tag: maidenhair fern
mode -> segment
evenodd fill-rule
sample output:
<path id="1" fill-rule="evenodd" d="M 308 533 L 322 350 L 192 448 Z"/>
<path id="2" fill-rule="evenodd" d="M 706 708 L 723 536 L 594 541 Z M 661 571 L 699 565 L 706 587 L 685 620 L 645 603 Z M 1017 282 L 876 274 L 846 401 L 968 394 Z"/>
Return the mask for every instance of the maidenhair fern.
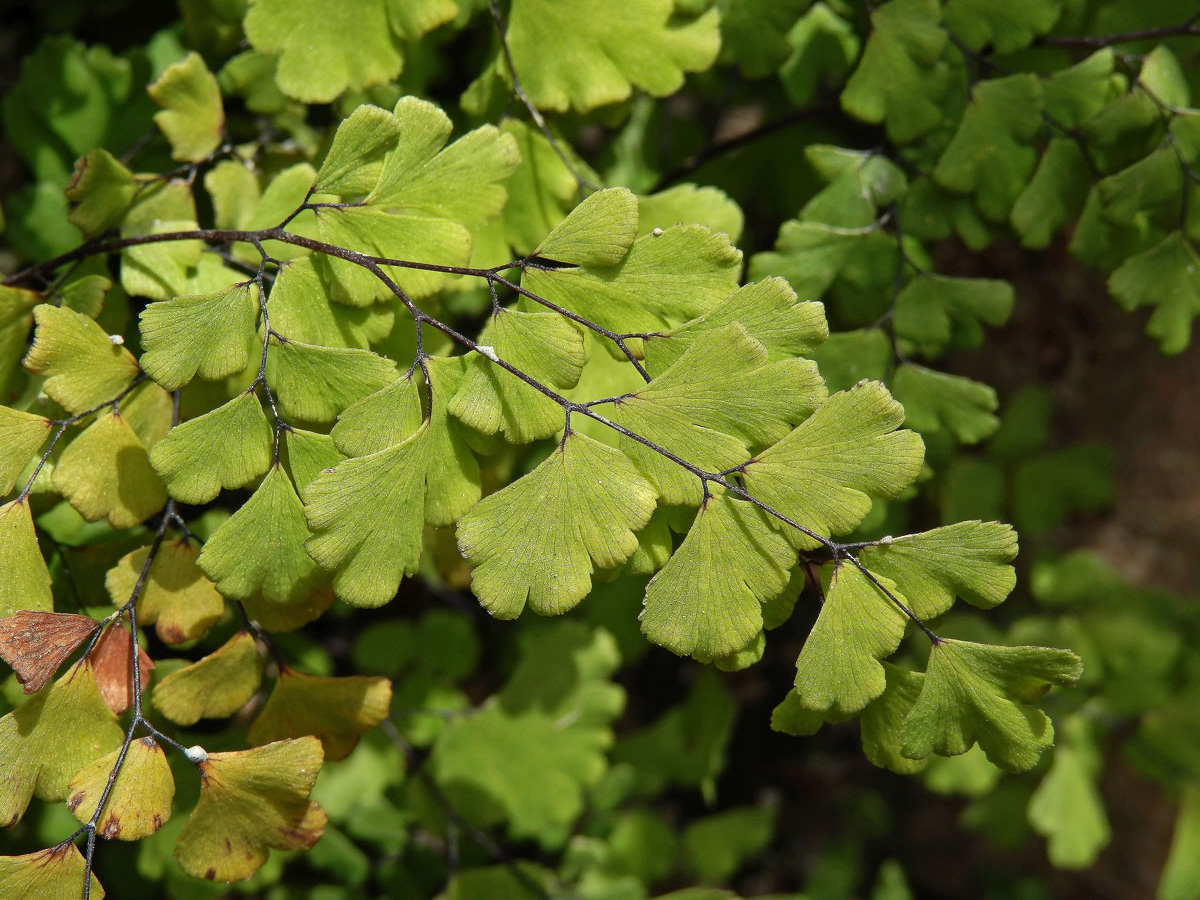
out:
<path id="1" fill-rule="evenodd" d="M 0 894 L 98 897 L 96 838 L 149 842 L 172 819 L 173 858 L 188 875 L 221 882 L 253 877 L 274 850 L 312 848 L 330 820 L 351 831 L 349 812 L 311 799 L 324 762 L 345 759 L 381 723 L 400 748 L 429 747 L 407 818 L 431 803 L 448 817 L 560 848 L 581 814 L 610 790 L 612 732 L 626 695 L 612 679 L 628 649 L 593 624 L 612 585 L 639 592 L 641 634 L 663 649 L 729 671 L 755 665 L 778 629 L 805 627 L 792 690 L 774 698 L 773 728 L 799 736 L 856 717 L 868 760 L 905 774 L 976 748 L 1008 773 L 1032 769 L 1055 736 L 1038 699 L 1081 678 L 1080 657 L 1041 641 L 969 640 L 939 624 L 959 599 L 988 611 L 1013 591 L 1017 536 L 1008 525 L 972 520 L 884 536 L 880 501 L 902 503 L 929 474 L 924 441 L 978 443 L 998 427 L 991 388 L 924 364 L 1005 322 L 1015 299 L 1007 282 L 939 274 L 926 244 L 954 233 L 974 248 L 1005 226 L 1033 248 L 1076 219 L 1072 249 L 1107 268 L 1119 304 L 1157 306 L 1148 328 L 1168 352 L 1183 349 L 1198 302 L 1192 208 L 1200 143 L 1183 70 L 1165 45 L 1138 61 L 1111 52 L 1016 72 L 994 59 L 1055 38 L 1060 5 L 891 0 L 861 18 L 847 4 L 642 2 L 618 15 L 601 0 L 513 0 L 482 71 L 450 112 L 384 81 L 422 92 L 438 34 L 466 27 L 475 3 L 255 3 L 226 27 L 249 43 L 217 72 L 170 37 L 151 54 L 153 116 L 156 171 L 144 173 L 113 98 L 92 99 L 105 126 L 88 132 L 68 184 L 49 149 L 41 176 L 57 190 L 16 204 L 16 246 L 35 259 L 0 286 L 0 565 L 0 652 L 29 696 L 0 719 L 0 823 L 17 826 L 33 798 L 65 803 L 83 827 L 41 852 L 0 858 Z M 820 83 L 838 83 L 844 111 L 881 129 L 892 146 L 863 152 L 810 140 L 804 155 L 819 183 L 771 250 L 742 258 L 742 211 L 721 191 L 685 185 L 637 193 L 590 169 L 543 116 L 621 103 L 636 124 L 643 99 L 671 94 L 721 57 L 754 78 L 777 72 L 801 107 Z M 414 578 L 466 587 L 494 619 L 577 614 L 526 634 L 529 643 L 502 688 L 471 710 L 437 631 L 394 634 L 383 675 L 307 666 L 286 633 L 395 602 Z M 668 715 L 654 727 L 656 746 L 676 748 L 677 777 L 710 793 L 728 718 L 703 740 Z M 487 878 L 511 879 L 530 896 L 560 896 L 540 868 L 461 872 L 453 843 L 448 897 L 508 896 Z M 92 543 L 106 610 L 78 589 L 59 542 L 64 516 Z M 104 84 L 130 76 L 130 63 L 59 41 L 29 64 L 79 67 Z M 26 149 L 45 116 L 32 74 L 8 97 L 7 124 Z M 1052 798 L 1070 757 L 1059 758 L 1030 812 L 1035 827 L 1057 835 Z M 456 128 L 459 112 L 486 118 L 514 95 L 532 119 Z M 31 232 L 45 208 L 66 218 L 85 242 Z M 200 788 L 190 812 L 175 808 L 176 777 L 193 768 Z M 333 101 L 336 125 L 324 134 L 303 105 Z M 405 708 L 434 714 L 435 723 L 397 729 Z M 720 707 L 703 680 L 693 689 L 703 715 Z M 819 610 L 810 629 L 794 611 L 801 593 Z M 247 136 L 242 105 L 271 119 Z M 234 731 L 199 731 L 197 722 L 234 718 Z M 741 856 L 696 871 L 728 876 Z M 1118 146 L 1135 129 L 1144 157 Z M 612 144 L 628 158 L 632 123 Z"/>

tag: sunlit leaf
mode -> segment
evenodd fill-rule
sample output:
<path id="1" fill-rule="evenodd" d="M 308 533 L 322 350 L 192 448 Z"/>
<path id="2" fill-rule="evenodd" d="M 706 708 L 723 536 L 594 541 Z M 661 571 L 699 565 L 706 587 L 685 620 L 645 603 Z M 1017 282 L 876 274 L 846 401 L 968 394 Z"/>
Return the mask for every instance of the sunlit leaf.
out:
<path id="1" fill-rule="evenodd" d="M 0 615 L 9 616 L 21 610 L 52 611 L 51 579 L 39 547 L 28 501 L 13 501 L 0 507 L 0 569 L 5 575 L 0 581 Z"/>
<path id="2" fill-rule="evenodd" d="M 268 847 L 283 850 L 308 849 L 319 839 L 326 823 L 325 811 L 307 799 L 323 762 L 321 743 L 314 737 L 305 737 L 241 751 L 208 754 L 196 764 L 201 776 L 200 800 L 179 834 L 174 855 L 182 869 L 193 876 L 212 881 L 227 882 L 248 878 L 266 862 Z"/>
<path id="3" fill-rule="evenodd" d="M 0 657 L 11 666 L 26 694 L 37 693 L 49 682 L 63 662 L 84 640 L 96 631 L 98 623 L 87 615 L 21 610 L 14 615 L 0 618 Z"/>
<path id="4" fill-rule="evenodd" d="M 33 794 L 47 801 L 66 800 L 68 782 L 81 768 L 118 746 L 122 738 L 122 730 L 99 692 L 90 664 L 85 662 L 73 667 L 50 687 L 0 719 L 0 757 L 6 761 L 0 773 L 0 824 L 9 827 L 21 819 Z"/>
<path id="5" fill-rule="evenodd" d="M 72 310 L 43 304 L 34 309 L 36 324 L 34 343 L 25 359 L 25 368 L 46 378 L 43 387 L 45 393 L 69 411 L 79 413 L 116 399 L 138 373 L 138 363 L 119 341 L 112 340 L 94 320 Z"/>
<path id="6" fill-rule="evenodd" d="M 486 609 L 498 618 L 516 618 L 527 604 L 540 614 L 558 614 L 574 606 L 589 592 L 593 568 L 616 566 L 630 557 L 639 546 L 633 532 L 646 525 L 655 506 L 655 492 L 622 453 L 577 433 L 572 433 L 531 473 L 486 498 L 458 522 L 458 544 L 463 555 L 473 566 L 472 589 Z"/>
<path id="7" fill-rule="evenodd" d="M 943 639 L 934 644 L 920 695 L 901 728 L 902 755 L 916 759 L 932 753 L 957 756 L 977 742 L 994 764 L 1006 771 L 1023 771 L 1035 765 L 1042 751 L 1053 743 L 1054 729 L 1047 715 L 1031 705 L 1053 685 L 1069 686 L 1077 680 L 1083 668 L 1078 657 L 1069 651 L 1046 648 L 991 646 L 963 641 Z"/>
<path id="8" fill-rule="evenodd" d="M 148 736 L 131 742 L 96 823 L 97 837 L 130 841 L 139 840 L 152 834 L 170 818 L 175 787 L 170 768 L 162 749 L 154 738 Z M 92 819 L 118 758 L 119 750 L 95 760 L 75 774 L 68 786 L 68 807 L 80 822 L 86 823 Z"/>

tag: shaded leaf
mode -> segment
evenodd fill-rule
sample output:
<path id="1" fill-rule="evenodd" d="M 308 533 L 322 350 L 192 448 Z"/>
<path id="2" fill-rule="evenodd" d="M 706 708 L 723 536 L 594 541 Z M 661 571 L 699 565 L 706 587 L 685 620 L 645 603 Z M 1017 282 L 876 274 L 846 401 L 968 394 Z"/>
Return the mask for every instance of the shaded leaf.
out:
<path id="1" fill-rule="evenodd" d="M 240 631 L 219 648 L 196 662 L 170 673 L 155 683 L 151 696 L 152 704 L 171 721 L 183 726 L 193 725 L 202 718 L 225 718 L 239 711 L 258 692 L 263 669 L 263 661 L 254 639 L 247 631 Z"/>
<path id="2" fill-rule="evenodd" d="M 904 405 L 906 425 L 925 434 L 933 434 L 946 429 L 964 444 L 977 443 L 995 432 L 1001 422 L 995 414 L 999 402 L 994 389 L 983 383 L 910 364 L 903 364 L 897 368 L 891 380 L 891 386 L 896 399 Z"/>
<path id="3" fill-rule="evenodd" d="M 675 21 L 672 0 L 642 0 L 621 16 L 612 16 L 602 0 L 577 0 L 568 4 L 543 0 L 516 0 L 508 17 L 507 40 L 523 88 L 537 107 L 562 112 L 570 108 L 582 112 L 629 98 L 635 86 L 658 98 L 676 92 L 683 83 L 685 73 L 707 69 L 715 59 L 720 45 L 716 10 L 690 21 Z M 497 60 L 493 69 L 507 82 L 507 71 L 502 60 Z M 550 44 L 558 49 L 551 55 L 543 51 Z"/>
<path id="4" fill-rule="evenodd" d="M 902 145 L 915 140 L 941 123 L 943 114 L 938 101 L 950 84 L 940 58 L 947 41 L 946 31 L 939 27 L 940 12 L 937 0 L 895 0 L 875 9 L 871 15 L 871 32 L 859 63 L 841 94 L 841 106 L 854 117 L 873 123 L 886 123 L 889 139 Z"/>
<path id="5" fill-rule="evenodd" d="M 392 694 L 391 682 L 387 678 L 368 676 L 326 678 L 311 676 L 286 666 L 281 668 L 275 687 L 247 733 L 247 741 L 255 746 L 287 738 L 313 735 L 321 740 L 326 760 L 340 760 L 348 756 L 358 742 L 360 736 L 378 726 L 388 715 Z"/>
<path id="6" fill-rule="evenodd" d="M 143 521 L 161 509 L 167 500 L 166 490 L 151 465 L 146 450 L 126 419 L 116 411 L 101 416 L 72 441 L 62 453 L 52 473 L 52 484 L 88 522 L 106 519 L 115 528 L 129 528 Z"/>
<path id="7" fill-rule="evenodd" d="M 137 599 L 136 612 L 139 626 L 156 625 L 157 636 L 167 644 L 177 644 L 199 638 L 221 619 L 225 610 L 225 600 L 195 563 L 199 552 L 183 539 L 162 542 Z M 132 597 L 151 548 L 145 547 L 125 555 L 106 575 L 105 584 L 114 604 L 120 606 Z"/>

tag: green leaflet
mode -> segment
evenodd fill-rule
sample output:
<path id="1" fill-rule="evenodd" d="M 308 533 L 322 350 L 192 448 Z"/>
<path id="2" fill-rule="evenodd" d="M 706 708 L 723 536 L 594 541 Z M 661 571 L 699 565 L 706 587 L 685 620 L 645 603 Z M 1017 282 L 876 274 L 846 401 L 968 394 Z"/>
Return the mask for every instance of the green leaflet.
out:
<path id="1" fill-rule="evenodd" d="M 409 373 L 371 395 L 355 402 L 340 415 L 330 434 L 338 450 L 348 456 L 365 456 L 398 444 L 412 436 L 420 426 L 424 418 L 418 381 Z"/>
<path id="2" fill-rule="evenodd" d="M 141 312 L 140 321 L 144 352 L 140 360 L 141 368 L 165 389 L 172 390 L 181 387 L 198 374 L 205 379 L 218 380 L 243 371 L 249 362 L 255 324 L 259 309 L 258 289 L 253 283 L 244 283 L 213 294 L 179 297 L 163 302 L 151 303 Z"/>
<path id="3" fill-rule="evenodd" d="M 746 78 L 762 78 L 774 73 L 789 55 L 791 48 L 787 38 L 790 29 L 809 4 L 807 0 L 744 0 L 740 2 L 726 0 L 718 5 L 721 12 L 722 60 L 733 59 Z"/>
<path id="4" fill-rule="evenodd" d="M 617 237 L 609 237 L 598 262 L 583 262 L 563 256 L 579 239 L 578 234 L 599 226 L 590 215 L 577 223 L 571 215 L 535 252 L 545 258 L 574 263 L 575 267 L 550 269 L 525 268 L 521 285 L 528 291 L 617 333 L 660 330 L 706 313 L 737 288 L 742 256 L 725 234 L 712 232 L 700 225 L 677 226 L 636 238 L 624 256 L 614 263 L 606 261 L 630 227 L 636 232 L 636 220 L 614 217 L 626 207 L 617 198 L 596 210 Z"/>
<path id="5" fill-rule="evenodd" d="M 13 488 L 18 477 L 46 441 L 51 431 L 51 422 L 46 418 L 6 407 L 0 406 L 0 497 L 8 494 Z"/>
<path id="6" fill-rule="evenodd" d="M 246 600 L 261 595 L 269 603 L 292 605 L 303 602 L 322 577 L 313 560 L 304 552 L 303 544 L 308 535 L 300 501 L 286 473 L 277 463 L 268 472 L 252 496 L 228 519 L 215 530 L 205 544 L 197 563 L 225 597 L 237 600 Z"/>
<path id="7" fill-rule="evenodd" d="M 840 715 L 859 711 L 883 692 L 886 686 L 884 669 L 880 661 L 895 651 L 904 635 L 908 618 L 865 574 L 851 564 L 841 562 L 834 569 L 820 614 L 807 639 L 797 662 L 796 692 L 802 705 L 808 709 Z M 879 582 L 902 603 L 907 602 L 890 579 L 876 575 Z"/>
<path id="8" fill-rule="evenodd" d="M 402 42 L 417 39 L 438 25 L 453 19 L 458 9 L 452 0 L 407 0 L 402 4 L 381 0 L 356 0 L 332 9 L 318 0 L 287 2 L 283 0 L 260 0 L 249 7 L 244 24 L 248 40 L 259 50 L 279 54 L 275 77 L 280 89 L 289 96 L 307 103 L 327 103 L 348 89 L 359 90 L 391 80 L 400 73 L 403 63 Z"/>
<path id="9" fill-rule="evenodd" d="M 1168 857 L 1156 895 L 1157 900 L 1182 900 L 1194 896 L 1200 885 L 1200 865 L 1196 851 L 1200 846 L 1200 789 L 1193 785 L 1184 788 Z"/>
<path id="10" fill-rule="evenodd" d="M 783 278 L 772 277 L 740 287 L 709 312 L 661 335 L 653 336 L 644 340 L 644 359 L 647 370 L 654 376 L 659 375 L 673 363 L 704 333 L 738 321 L 767 351 L 767 359 L 771 362 L 809 354 L 829 337 L 829 330 L 822 303 L 799 302 L 796 294 Z"/>
<path id="11" fill-rule="evenodd" d="M 27 501 L 13 501 L 0 506 L 0 570 L 6 574 L 0 581 L 0 617 L 12 615 L 21 610 L 53 611 L 51 579 L 41 552 Z"/>
<path id="12" fill-rule="evenodd" d="M 642 630 L 650 640 L 680 655 L 689 655 L 704 662 L 738 652 L 762 632 L 763 624 L 762 604 L 785 589 L 796 555 L 788 542 L 765 522 L 763 513 L 749 503 L 723 493 L 705 501 L 683 542 L 647 587 L 644 607 L 640 617 Z"/>
<path id="13" fill-rule="evenodd" d="M 288 416 L 305 422 L 324 423 L 331 422 L 349 405 L 391 383 L 397 377 L 395 363 L 368 350 L 349 348 L 319 346 L 288 340 L 280 344 L 271 343 L 267 357 L 267 380 L 274 390 L 281 411 Z"/>
<path id="14" fill-rule="evenodd" d="M 426 422 L 408 439 L 365 456 L 349 459 L 314 479 L 305 490 L 305 514 L 311 534 L 304 547 L 323 568 L 334 572 L 333 585 L 338 596 L 352 606 L 377 607 L 393 599 L 402 577 L 415 573 L 421 556 L 426 472 L 439 461 L 431 455 L 430 425 Z"/>
<path id="15" fill-rule="evenodd" d="M 927 355 L 939 354 L 949 347 L 975 347 L 981 344 L 984 336 L 983 325 L 1000 326 L 1007 322 L 1015 302 L 1015 293 L 1011 284 L 998 280 L 975 278 L 952 278 L 933 275 L 920 275 L 908 282 L 895 298 L 894 321 L 897 336 L 914 343 Z"/>
<path id="16" fill-rule="evenodd" d="M 773 808 L 765 806 L 745 806 L 731 809 L 698 819 L 689 825 L 683 835 L 683 852 L 690 867 L 706 882 L 721 882 L 730 879 L 746 861 L 763 853 L 773 838 L 776 815 Z"/>
<path id="17" fill-rule="evenodd" d="M 221 489 L 244 488 L 268 470 L 271 464 L 274 432 L 255 393 L 248 390 L 214 410 L 176 426 L 154 448 L 150 456 L 150 462 L 165 484 L 170 495 L 181 502 L 193 504 L 205 503 L 215 498 Z"/>
<path id="18" fill-rule="evenodd" d="M 639 548 L 634 532 L 646 525 L 655 506 L 655 492 L 622 453 L 577 433 L 568 433 L 557 449 L 532 472 L 486 498 L 458 522 L 458 544 L 463 555 L 474 567 L 471 587 L 483 606 L 498 619 L 516 618 L 527 604 L 539 614 L 559 614 L 575 606 L 589 591 L 594 566 L 605 568 L 621 564 Z"/>
<path id="19" fill-rule="evenodd" d="M 1008 54 L 1026 47 L 1034 38 L 1051 30 L 1059 18 L 1062 6 L 1061 0 L 948 0 L 944 12 L 947 27 L 960 37 L 964 44 L 973 50 L 980 50 L 990 43 L 999 54 Z"/>
<path id="20" fill-rule="evenodd" d="M 525 443 L 550 436 L 562 430 L 564 420 L 561 406 L 483 355 L 475 354 L 467 364 L 467 370 L 448 409 L 450 413 L 466 424 L 485 434 L 500 432 L 512 443 Z M 478 344 L 491 348 L 494 354 L 538 381 L 560 391 L 572 388 L 578 383 L 586 359 L 584 336 L 574 324 L 555 313 L 543 312 L 531 313 L 502 309 L 491 317 L 477 340 Z"/>
<path id="21" fill-rule="evenodd" d="M 385 153 L 393 147 L 401 132 L 399 121 L 387 111 L 368 103 L 359 106 L 339 124 L 328 152 L 316 176 L 314 187 L 319 192 L 347 196 L 360 196 L 368 194 L 378 180 Z"/>
<path id="22" fill-rule="evenodd" d="M 675 92 L 682 84 L 685 72 L 706 70 L 716 58 L 720 42 L 715 9 L 692 21 L 674 21 L 672 0 L 642 0 L 615 17 L 602 0 L 515 0 L 509 16 L 507 39 L 523 88 L 537 107 L 562 112 L 573 109 L 581 112 L 627 99 L 635 86 L 658 98 Z M 483 78 L 498 77 L 509 80 L 503 59 L 498 59 Z M 556 46 L 555 53 L 545 53 L 546 46 Z"/>
<path id="23" fill-rule="evenodd" d="M 897 165 L 879 154 L 820 144 L 805 147 L 805 155 L 809 163 L 829 184 L 805 204 L 797 218 L 806 221 L 814 221 L 845 228 L 860 228 L 870 226 L 878 217 L 880 212 L 904 197 L 908 189 L 908 179 Z"/>
<path id="24" fill-rule="evenodd" d="M 933 434 L 943 430 L 948 431 L 964 444 L 977 443 L 995 432 L 1001 422 L 994 413 L 999 404 L 995 391 L 989 386 L 967 378 L 947 374 L 911 364 L 903 364 L 897 368 L 892 378 L 892 389 L 896 398 L 905 408 L 905 425 L 924 434 Z"/>
<path id="25" fill-rule="evenodd" d="M 747 461 L 751 448 L 776 442 L 823 401 L 828 393 L 812 361 L 791 358 L 770 363 L 767 349 L 738 322 L 701 333 L 669 368 L 642 388 L 615 403 L 610 419 L 707 472 L 722 472 Z M 659 492 L 664 503 L 698 505 L 703 497 L 698 476 L 624 434 L 620 448 L 636 463 Z"/>
<path id="26" fill-rule="evenodd" d="M 480 499 L 479 467 L 457 424 L 447 416 L 447 406 L 462 375 L 461 360 L 430 357 L 426 362 L 430 379 L 431 417 L 422 424 L 417 387 L 408 376 L 348 409 L 334 430 L 333 439 L 341 451 L 355 457 L 320 475 L 305 489 L 306 513 L 313 535 L 306 547 L 326 569 L 337 569 L 333 584 L 340 597 L 353 605 L 378 606 L 393 598 L 402 576 L 415 572 L 420 557 L 423 522 L 444 526 L 456 521 Z"/>
<path id="27" fill-rule="evenodd" d="M 445 265 L 467 265 L 472 245 L 470 230 L 499 215 L 508 194 L 501 183 L 520 163 L 515 141 L 491 125 L 478 128 L 446 147 L 453 126 L 442 110 L 425 101 L 405 96 L 392 111 L 400 136 L 398 144 L 384 158 L 375 184 L 359 206 L 318 210 L 318 233 L 322 240 L 375 255 Z M 380 281 L 365 269 L 344 260 L 327 261 L 340 286 L 339 301 L 360 307 L 386 295 Z M 446 274 L 406 269 L 394 273 L 395 281 L 412 296 L 425 296 L 446 284 Z"/>
<path id="28" fill-rule="evenodd" d="M 903 419 L 903 411 L 879 382 L 861 382 L 850 390 L 834 394 L 795 430 L 744 466 L 745 486 L 753 496 L 819 535 L 843 534 L 853 529 L 870 510 L 870 496 L 895 497 L 915 479 L 923 460 L 923 445 L 917 433 L 896 429 Z M 788 527 L 785 531 L 796 546 L 813 550 L 819 542 Z"/>
<path id="29" fill-rule="evenodd" d="M 1037 160 L 1037 152 L 1030 144 L 1043 128 L 1041 87 L 1037 76 L 1020 74 L 978 83 L 972 91 L 972 98 L 957 132 L 933 170 L 933 178 L 940 185 L 956 192 L 974 194 L 976 205 L 984 217 L 993 221 L 1005 221 L 1032 174 Z"/>
<path id="30" fill-rule="evenodd" d="M 346 457 L 337 448 L 332 436 L 288 427 L 282 431 L 281 453 L 284 464 L 299 494 L 303 496 L 308 485 L 325 469 L 334 467 Z"/>
<path id="31" fill-rule="evenodd" d="M 1077 680 L 1082 670 L 1081 660 L 1072 652 L 1048 648 L 992 646 L 943 638 L 933 645 L 921 693 L 901 729 L 902 755 L 915 759 L 934 753 L 957 756 L 977 742 L 992 763 L 1006 771 L 1023 771 L 1035 765 L 1042 751 L 1052 745 L 1054 729 L 1047 715 L 1031 705 L 1053 685 L 1069 686 Z"/>
<path id="32" fill-rule="evenodd" d="M 157 300 L 168 300 L 172 297 L 202 292 L 189 290 L 190 277 L 200 264 L 204 245 L 198 241 L 168 241 L 129 247 L 122 252 L 121 287 L 132 296 L 142 296 Z M 176 180 L 149 187 L 140 193 L 122 223 L 122 237 L 192 230 L 198 227 L 195 203 L 189 184 Z M 232 273 L 222 284 L 229 284 L 239 279 Z"/>
<path id="33" fill-rule="evenodd" d="M 1155 307 L 1145 330 L 1158 340 L 1163 354 L 1176 354 L 1181 352 L 1189 345 L 1192 321 L 1200 312 L 1200 284 L 1195 276 L 1200 267 L 1200 258 L 1191 242 L 1179 232 L 1174 232 L 1154 247 L 1128 259 L 1109 277 L 1108 286 L 1113 296 L 1122 307 L 1129 310 L 1142 306 Z"/>
<path id="34" fill-rule="evenodd" d="M 579 201 L 579 186 L 574 175 L 563 163 L 549 142 L 536 127 L 530 127 L 518 119 L 506 118 L 500 124 L 501 131 L 515 139 L 521 162 L 505 184 L 509 197 L 502 213 L 503 226 L 507 242 L 519 255 L 528 253 L 564 220 L 566 215 Z M 587 167 L 571 154 L 570 158 L 580 172 Z M 559 148 L 570 154 L 570 148 Z"/>
<path id="35" fill-rule="evenodd" d="M 757 254 L 750 260 L 750 277 L 757 280 L 772 275 L 784 276 L 802 299 L 815 299 L 822 296 L 843 272 L 860 263 L 891 266 L 890 258 L 895 252 L 895 242 L 880 232 L 874 224 L 847 228 L 819 222 L 788 220 L 781 226 L 774 250 Z"/>
<path id="36" fill-rule="evenodd" d="M 200 55 L 193 51 L 183 60 L 166 68 L 156 82 L 147 88 L 150 97 L 164 109 L 154 115 L 154 120 L 170 142 L 174 159 L 198 162 L 210 156 L 220 146 L 224 128 L 224 113 L 219 86 Z"/>
<path id="37" fill-rule="evenodd" d="M 871 16 L 872 29 L 859 63 L 841 95 L 841 106 L 851 115 L 868 122 L 885 124 L 889 138 L 896 143 L 909 143 L 941 124 L 943 114 L 938 102 L 953 82 L 947 66 L 939 60 L 947 43 L 947 33 L 939 27 L 940 11 L 936 0 L 895 0 L 875 9 Z"/>
<path id="38" fill-rule="evenodd" d="M 913 612 L 923 619 L 932 619 L 948 610 L 957 595 L 983 610 L 993 608 L 1005 599 L 1016 583 L 1016 572 L 1010 563 L 1017 555 L 1017 535 L 1011 526 L 995 522 L 969 521 L 884 541 L 863 549 L 858 559 L 873 572 L 886 576 L 902 586 Z"/>
<path id="39" fill-rule="evenodd" d="M 1077 216 L 1082 208 L 1091 185 L 1085 157 L 1076 142 L 1067 138 L 1053 138 L 1043 154 L 1034 175 L 1014 203 L 1010 218 L 1012 226 L 1021 238 L 1023 246 L 1034 249 L 1042 249 L 1048 246 L 1058 229 Z"/>
<path id="40" fill-rule="evenodd" d="M 349 306 L 332 300 L 330 285 L 310 255 L 289 261 L 281 269 L 271 290 L 269 315 L 272 328 L 292 340 L 314 345 L 368 349 L 370 344 L 383 340 L 391 333 L 396 316 L 394 303 L 385 302 L 362 306 Z"/>
<path id="41" fill-rule="evenodd" d="M 639 230 L 639 199 L 626 188 L 610 188 L 592 193 L 574 208 L 535 249 L 531 256 L 579 267 L 616 267 L 630 250 Z"/>
<path id="42" fill-rule="evenodd" d="M 104 148 L 95 148 L 77 160 L 72 178 L 64 193 L 72 204 L 68 219 L 78 227 L 85 237 L 93 237 L 102 234 L 120 223 L 137 193 L 133 174 Z"/>
<path id="43" fill-rule="evenodd" d="M 7 391 L 17 363 L 26 352 L 26 341 L 34 320 L 32 312 L 43 300 L 35 291 L 0 285 L 0 391 Z"/>
<path id="44" fill-rule="evenodd" d="M 72 310 L 41 304 L 33 310 L 37 325 L 33 344 L 24 361 L 25 367 L 36 374 L 45 376 L 44 392 L 70 412 L 79 413 L 115 399 L 138 373 L 138 363 L 121 342 L 111 338 L 91 319 Z"/>
<path id="45" fill-rule="evenodd" d="M 792 103 L 799 108 L 809 104 L 819 84 L 825 80 L 842 81 L 859 56 L 860 41 L 849 22 L 834 12 L 823 2 L 815 2 L 788 33 L 788 40 L 793 52 L 777 73 Z"/>

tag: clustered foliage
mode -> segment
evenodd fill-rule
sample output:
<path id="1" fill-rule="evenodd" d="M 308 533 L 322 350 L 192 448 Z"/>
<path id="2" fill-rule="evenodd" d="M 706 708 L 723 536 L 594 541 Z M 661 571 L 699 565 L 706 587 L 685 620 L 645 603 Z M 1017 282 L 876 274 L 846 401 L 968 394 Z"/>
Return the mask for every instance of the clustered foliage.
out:
<path id="1" fill-rule="evenodd" d="M 614 678 L 655 646 L 729 673 L 760 663 L 773 636 L 802 630 L 792 689 L 772 699 L 771 728 L 798 737 L 856 718 L 866 759 L 939 788 L 988 797 L 1001 775 L 1035 768 L 1056 731 L 1037 701 L 1053 686 L 1082 685 L 1063 707 L 1066 734 L 1027 811 L 1058 865 L 1087 866 L 1109 837 L 1095 785 L 1110 717 L 1143 718 L 1139 746 L 1166 782 L 1200 775 L 1194 751 L 1172 754 L 1175 717 L 1195 716 L 1175 606 L 1113 626 L 1122 586 L 1084 557 L 1044 565 L 1036 590 L 1059 614 L 1002 631 L 955 606 L 992 610 L 1014 590 L 1017 534 L 977 492 L 978 477 L 1015 481 L 1012 514 L 1036 533 L 1073 508 L 1096 505 L 1087 448 L 1054 458 L 1028 437 L 1036 394 L 1002 428 L 992 388 L 933 367 L 948 350 L 977 347 L 1015 304 L 1009 282 L 939 273 L 934 248 L 952 235 L 973 251 L 1003 236 L 1034 250 L 1055 246 L 1102 270 L 1119 305 L 1153 307 L 1147 329 L 1167 354 L 1183 351 L 1200 304 L 1200 114 L 1189 108 L 1200 27 L 1186 4 L 1094 0 L 894 0 L 876 5 L 800 0 L 406 0 L 181 0 L 182 23 L 121 54 L 58 36 L 30 51 L 4 103 L 5 134 L 32 177 L 5 199 L 8 274 L 0 297 L 0 654 L 12 667 L 0 720 L 0 822 L 41 849 L 0 858 L 0 896 L 100 897 L 106 840 L 139 841 L 136 871 L 170 897 L 221 896 L 188 876 L 288 897 L 641 898 L 688 883 L 720 885 L 770 842 L 776 811 L 760 803 L 694 818 L 679 837 L 655 802 L 668 788 L 714 796 L 735 714 L 723 677 L 701 669 L 682 703 L 617 738 L 627 693 Z M 729 193 L 752 176 L 752 138 L 793 129 L 804 159 L 763 156 L 779 196 L 745 202 L 757 212 L 789 204 L 773 248 L 742 258 L 743 210 Z M 671 95 L 707 104 L 730 84 L 767 126 L 705 144 L 694 141 Z M 1188 786 L 1162 900 L 1200 896 L 1200 788 Z M 457 592 L 466 588 L 494 620 L 519 619 L 506 661 L 481 674 L 481 628 Z M 282 851 L 308 850 L 328 885 L 281 881 Z M 423 595 L 439 598 L 420 614 L 358 613 Z M 1121 685 L 1149 655 L 1156 687 Z M 903 890 L 903 873 L 884 866 L 877 891 Z M 734 896 L 714 885 L 673 894 L 691 900 Z M 942 510 L 939 525 L 908 502 L 921 495 Z M 491 835 L 537 846 L 523 860 Z M 956 451 L 992 438 L 986 458 Z"/>

